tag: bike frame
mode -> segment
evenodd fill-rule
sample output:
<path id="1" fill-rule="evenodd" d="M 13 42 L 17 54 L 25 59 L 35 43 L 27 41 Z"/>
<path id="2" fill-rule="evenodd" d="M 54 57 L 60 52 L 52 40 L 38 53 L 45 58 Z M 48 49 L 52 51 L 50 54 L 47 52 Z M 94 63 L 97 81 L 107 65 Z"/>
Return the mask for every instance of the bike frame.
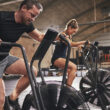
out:
<path id="1" fill-rule="evenodd" d="M 98 70 L 98 63 L 99 55 L 98 51 L 99 53 L 98 46 L 96 46 L 92 44 L 89 45 L 92 47 L 87 53 L 85 57 L 83 53 L 83 57 L 84 61 L 83 61 L 86 66 L 88 70 L 92 80 L 95 87 L 93 88 L 96 88 L 95 92 L 100 100 L 102 109 L 104 110 L 105 108 L 105 106 L 104 106 L 102 101 L 99 95 L 98 94 L 98 89 L 97 91 L 98 85 L 98 80 L 97 82 L 98 78 L 98 74 L 97 76 Z M 96 51 L 95 64 L 95 70 L 91 69 L 93 68 L 90 69 L 86 63 L 86 60 L 89 55 L 90 55 L 93 50 L 94 48 Z M 95 77 L 95 78 L 94 80 L 93 73 L 94 72 L 96 72 Z"/>

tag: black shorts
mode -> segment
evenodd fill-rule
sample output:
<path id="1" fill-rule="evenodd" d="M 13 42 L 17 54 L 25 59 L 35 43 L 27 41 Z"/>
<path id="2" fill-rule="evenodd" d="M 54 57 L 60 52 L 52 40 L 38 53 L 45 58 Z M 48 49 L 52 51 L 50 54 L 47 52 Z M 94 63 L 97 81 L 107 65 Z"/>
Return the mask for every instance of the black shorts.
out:
<path id="1" fill-rule="evenodd" d="M 0 62 L 0 78 L 4 77 L 3 76 L 3 72 L 4 73 L 7 67 L 8 67 L 19 59 L 19 58 L 14 56 L 8 55 L 6 58 L 1 61 Z"/>
<path id="2" fill-rule="evenodd" d="M 55 60 L 57 60 L 59 58 L 67 58 L 65 56 L 63 57 L 52 57 L 51 62 L 52 65 L 54 65 Z"/>

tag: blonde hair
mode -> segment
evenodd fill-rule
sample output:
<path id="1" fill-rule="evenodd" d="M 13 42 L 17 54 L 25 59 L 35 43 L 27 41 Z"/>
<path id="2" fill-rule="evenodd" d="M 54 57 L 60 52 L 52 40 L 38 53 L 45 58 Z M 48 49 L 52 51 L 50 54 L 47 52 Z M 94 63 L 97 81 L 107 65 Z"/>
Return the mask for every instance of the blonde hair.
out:
<path id="1" fill-rule="evenodd" d="M 79 28 L 78 23 L 76 20 L 77 19 L 72 19 L 68 21 L 66 25 L 66 27 L 67 29 L 70 25 L 70 27 L 75 29 Z"/>

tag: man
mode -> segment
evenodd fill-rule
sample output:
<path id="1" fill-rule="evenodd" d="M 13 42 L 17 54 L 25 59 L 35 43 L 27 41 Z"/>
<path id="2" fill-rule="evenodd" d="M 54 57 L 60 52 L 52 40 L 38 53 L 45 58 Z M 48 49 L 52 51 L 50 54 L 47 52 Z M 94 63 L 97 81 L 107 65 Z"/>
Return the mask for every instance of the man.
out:
<path id="1" fill-rule="evenodd" d="M 44 36 L 45 35 L 36 29 L 34 27 L 32 23 L 35 19 L 40 13 L 42 10 L 43 9 L 41 4 L 36 0 L 24 0 L 21 4 L 19 9 L 17 11 L 13 12 L 4 11 L 0 11 L 0 38 L 2 41 L 9 42 L 15 42 L 19 39 L 22 34 L 22 33 L 26 32 L 34 39 L 38 41 L 41 41 L 43 38 Z M 20 107 L 18 101 L 18 97 L 23 90 L 29 85 L 29 80 L 28 78 L 26 68 L 23 59 L 15 57 L 16 56 L 6 55 L 1 55 L 0 58 L 0 110 L 3 110 L 3 108 L 5 100 L 5 94 L 4 85 L 2 77 L 4 72 L 8 74 L 19 74 L 23 75 L 19 80 L 17 84 L 15 89 L 13 91 L 8 98 L 9 102 L 9 103 L 14 109 L 15 110 L 20 110 Z M 0 52 L 9 52 L 11 48 L 6 46 L 7 47 L 0 46 Z M 37 70 L 34 68 L 35 75 L 37 76 Z"/>
<path id="2" fill-rule="evenodd" d="M 52 65 L 53 65 L 62 69 L 64 69 L 66 60 L 65 58 L 66 56 L 66 52 L 67 46 L 60 38 L 60 43 L 57 43 L 59 44 L 55 46 L 55 48 L 52 59 L 51 58 Z M 77 21 L 75 19 L 71 19 L 66 25 L 66 26 L 65 30 L 60 34 L 63 34 L 70 43 L 71 47 L 78 47 L 84 44 L 86 42 L 84 41 L 76 42 L 72 42 L 72 35 L 76 33 L 78 31 L 79 27 Z M 68 72 L 67 85 L 71 86 L 74 79 L 76 75 L 75 72 L 77 71 L 77 67 L 73 62 L 69 61 L 67 71 Z"/>

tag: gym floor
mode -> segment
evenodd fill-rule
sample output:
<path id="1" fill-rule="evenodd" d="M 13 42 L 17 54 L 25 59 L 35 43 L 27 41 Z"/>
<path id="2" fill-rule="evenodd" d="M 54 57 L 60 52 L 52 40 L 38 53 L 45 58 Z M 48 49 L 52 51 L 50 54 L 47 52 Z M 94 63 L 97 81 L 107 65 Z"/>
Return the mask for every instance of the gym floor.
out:
<path id="1" fill-rule="evenodd" d="M 6 91 L 6 96 L 9 95 L 15 86 L 17 82 L 18 79 L 16 78 L 17 79 L 12 78 L 14 79 L 9 79 L 5 80 L 5 85 L 6 89 L 5 87 Z M 79 83 L 81 79 L 81 77 L 79 77 L 83 72 L 84 74 L 84 71 L 78 71 L 77 75 L 78 73 L 78 77 L 75 78 L 75 79 L 72 85 L 76 90 L 79 90 Z M 30 86 L 24 91 L 23 91 L 19 98 L 19 102 L 21 106 L 22 106 L 22 105 L 25 95 L 29 93 L 31 89 Z M 47 77 L 46 75 L 45 79 L 46 81 L 53 80 L 61 81 L 62 80 L 62 76 L 51 76 Z M 91 110 L 101 110 L 101 108 L 89 103 L 88 102 L 90 109 Z M 39 82 L 42 80 L 38 77 L 37 80 Z"/>

